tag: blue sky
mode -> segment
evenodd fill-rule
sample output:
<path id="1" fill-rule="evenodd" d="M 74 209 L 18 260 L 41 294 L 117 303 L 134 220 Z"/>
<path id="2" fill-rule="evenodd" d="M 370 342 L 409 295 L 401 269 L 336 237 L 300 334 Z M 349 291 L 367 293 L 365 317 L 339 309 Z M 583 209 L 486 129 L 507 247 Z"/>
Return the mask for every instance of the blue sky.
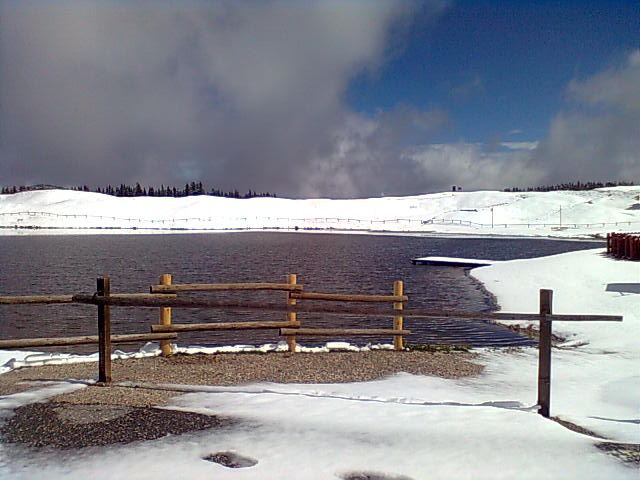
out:
<path id="1" fill-rule="evenodd" d="M 0 185 L 46 184 L 102 186 L 108 184 L 177 185 L 201 180 L 208 189 L 273 192 L 288 197 L 359 197 L 415 194 L 447 190 L 453 185 L 475 190 L 581 181 L 640 181 L 640 5 L 636 2 L 478 2 L 438 0 L 411 1 L 384 0 L 296 2 L 292 0 L 74 1 L 0 1 Z"/>
<path id="2" fill-rule="evenodd" d="M 566 88 L 572 79 L 582 79 L 619 62 L 640 43 L 640 3 L 631 1 L 621 2 L 516 2 L 459 1 L 449 7 L 435 19 L 422 9 L 415 13 L 413 21 L 406 34 L 390 43 L 388 55 L 391 59 L 377 72 L 363 72 L 352 81 L 346 94 L 346 100 L 354 109 L 371 114 L 378 109 L 387 110 L 398 104 L 412 105 L 422 109 L 441 109 L 449 114 L 450 124 L 438 134 L 438 141 L 494 142 L 498 140 L 541 140 L 547 133 L 551 117 L 560 110 L 574 107 L 566 97 Z"/>

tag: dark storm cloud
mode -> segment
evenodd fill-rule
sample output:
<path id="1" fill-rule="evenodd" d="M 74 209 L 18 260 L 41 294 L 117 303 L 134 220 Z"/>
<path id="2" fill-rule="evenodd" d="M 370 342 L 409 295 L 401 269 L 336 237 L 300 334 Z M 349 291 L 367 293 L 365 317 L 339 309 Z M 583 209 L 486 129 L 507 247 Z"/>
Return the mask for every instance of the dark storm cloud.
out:
<path id="1" fill-rule="evenodd" d="M 321 196 L 340 197 L 418 193 L 450 188 L 455 183 L 470 188 L 498 188 L 573 180 L 640 179 L 640 86 L 640 51 L 633 52 L 622 66 L 569 85 L 573 108 L 552 118 L 549 135 L 535 148 L 500 149 L 462 142 L 448 145 L 429 145 L 434 132 L 450 122 L 445 111 L 422 111 L 406 105 L 364 116 L 349 109 L 343 99 L 351 78 L 363 72 L 375 73 L 403 43 L 400 37 L 414 17 L 437 17 L 446 2 L 188 2 L 5 2 L 0 4 L 0 185 L 43 183 L 98 186 L 108 183 L 180 184 L 194 179 L 222 189 L 274 191 L 283 196 Z"/>
<path id="2" fill-rule="evenodd" d="M 373 194 L 380 189 L 370 172 L 383 170 L 381 164 L 397 163 L 402 134 L 393 133 L 393 123 L 409 122 L 423 129 L 440 115 L 414 111 L 410 120 L 387 120 L 387 114 L 360 119 L 346 108 L 341 99 L 351 77 L 364 70 L 374 71 L 384 63 L 390 29 L 409 22 L 416 5 L 405 2 L 272 2 L 106 3 L 80 2 L 2 3 L 0 26 L 0 184 L 40 183 L 101 185 L 120 182 L 177 183 L 197 179 L 215 187 L 277 191 L 285 195 L 309 194 L 335 196 Z M 386 153 L 361 151 L 357 159 L 343 158 L 335 165 L 341 149 L 350 142 Z M 379 136 L 362 141 L 359 125 L 372 123 Z M 419 7 L 438 10 L 440 2 Z M 345 138 L 352 130 L 355 138 Z"/>

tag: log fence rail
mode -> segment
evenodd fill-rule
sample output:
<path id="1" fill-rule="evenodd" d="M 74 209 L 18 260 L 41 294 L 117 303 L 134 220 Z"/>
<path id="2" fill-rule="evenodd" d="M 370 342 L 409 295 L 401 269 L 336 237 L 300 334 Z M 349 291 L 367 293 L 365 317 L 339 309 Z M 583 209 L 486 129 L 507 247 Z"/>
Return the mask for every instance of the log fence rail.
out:
<path id="1" fill-rule="evenodd" d="M 197 331 L 275 329 L 286 339 L 290 353 L 296 352 L 296 337 L 317 335 L 345 337 L 390 335 L 394 338 L 394 350 L 404 350 L 403 337 L 412 333 L 403 328 L 403 318 L 454 318 L 462 321 L 470 319 L 509 321 L 538 321 L 540 326 L 538 374 L 538 399 L 539 413 L 548 418 L 550 414 L 551 355 L 551 339 L 552 321 L 622 321 L 622 317 L 613 315 L 588 315 L 552 314 L 552 290 L 540 290 L 540 306 L 539 313 L 460 312 L 419 309 L 405 309 L 403 304 L 409 300 L 403 293 L 403 281 L 394 282 L 392 295 L 373 295 L 317 292 L 306 292 L 303 285 L 297 283 L 296 275 L 288 275 L 285 283 L 172 284 L 170 274 L 162 274 L 159 279 L 159 284 L 150 286 L 150 293 L 111 293 L 109 277 L 97 278 L 97 290 L 95 294 L 0 296 L 0 305 L 43 304 L 90 304 L 98 307 L 98 336 L 88 336 L 0 340 L 0 348 L 20 348 L 98 344 L 99 361 L 98 378 L 100 386 L 111 383 L 111 344 L 159 340 L 163 356 L 171 355 L 169 340 L 176 340 L 180 332 Z M 285 319 L 281 321 L 223 322 L 189 324 L 171 323 L 171 308 L 204 308 L 230 310 L 285 312 Z M 111 335 L 110 308 L 116 306 L 128 306 L 159 309 L 159 324 L 150 326 L 151 333 Z M 327 315 L 374 317 L 393 316 L 393 325 L 391 329 L 371 328 L 302 328 L 297 313 L 321 313 Z M 197 298 L 182 298 L 177 293 L 229 291 L 235 290 L 261 290 L 284 291 L 286 305 L 251 302 L 234 302 Z M 325 302 L 392 303 L 392 309 L 357 308 L 331 305 L 301 305 L 300 301 Z M 607 250 L 610 251 L 610 243 L 608 235 Z"/>

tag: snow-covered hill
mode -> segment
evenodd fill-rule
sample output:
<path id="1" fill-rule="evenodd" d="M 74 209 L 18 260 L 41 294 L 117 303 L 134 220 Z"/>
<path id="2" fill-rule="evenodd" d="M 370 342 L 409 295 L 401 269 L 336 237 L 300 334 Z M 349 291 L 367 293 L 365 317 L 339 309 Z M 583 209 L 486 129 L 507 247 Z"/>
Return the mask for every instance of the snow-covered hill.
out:
<path id="1" fill-rule="evenodd" d="M 580 238 L 600 236 L 610 231 L 640 232 L 640 186 L 596 189 L 590 191 L 518 192 L 479 191 L 475 192 L 447 192 L 415 196 L 341 200 L 321 199 L 292 199 L 270 198 L 234 199 L 206 196 L 194 196 L 182 198 L 120 198 L 94 193 L 58 190 L 24 192 L 11 195 L 0 195 L 0 233 L 72 233 L 99 232 L 138 233 L 179 231 L 269 229 L 338 230 L 409 232 L 448 234 L 573 237 Z"/>

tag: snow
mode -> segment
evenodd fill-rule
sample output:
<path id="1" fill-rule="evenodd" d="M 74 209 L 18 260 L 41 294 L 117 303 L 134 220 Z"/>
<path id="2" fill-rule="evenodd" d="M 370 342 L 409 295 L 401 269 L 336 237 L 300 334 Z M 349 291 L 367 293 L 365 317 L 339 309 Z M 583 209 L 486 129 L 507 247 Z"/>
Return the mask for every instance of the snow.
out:
<path id="1" fill-rule="evenodd" d="M 12 415 L 14 409 L 27 404 L 46 402 L 51 397 L 75 391 L 86 387 L 87 384 L 66 382 L 52 382 L 40 382 L 39 385 L 42 388 L 28 390 L 23 392 L 5 396 L 0 398 L 0 419 Z"/>
<path id="2" fill-rule="evenodd" d="M 434 234 L 589 238 L 612 231 L 638 231 L 640 227 L 640 210 L 630 208 L 640 203 L 640 186 L 607 188 L 585 191 L 527 192 L 508 192 L 490 191 L 437 193 L 414 196 L 340 200 L 324 199 L 291 199 L 269 198 L 235 199 L 206 196 L 175 198 L 140 197 L 120 198 L 96 193 L 61 190 L 32 191 L 0 196 L 0 234 L 141 233 L 199 231 L 298 229 L 330 231 L 414 232 Z"/>
<path id="3" fill-rule="evenodd" d="M 61 365 L 73 363 L 87 363 L 98 362 L 98 353 L 86 354 L 49 353 L 17 350 L 0 350 L 0 374 L 6 373 L 17 368 L 32 367 L 47 365 Z M 172 353 L 185 354 L 251 353 L 287 352 L 289 348 L 286 342 L 282 341 L 276 344 L 272 343 L 260 345 L 232 345 L 209 347 L 199 345 L 187 346 L 181 346 L 171 343 Z M 313 353 L 337 351 L 344 351 L 361 352 L 375 350 L 393 350 L 393 344 L 370 344 L 363 346 L 353 345 L 347 342 L 339 342 L 333 341 L 321 346 L 310 347 L 299 344 L 296 345 L 296 352 L 303 353 Z M 162 353 L 158 343 L 154 342 L 149 342 L 137 352 L 125 352 L 118 350 L 112 351 L 111 360 L 134 358 L 156 357 Z"/>
<path id="4" fill-rule="evenodd" d="M 607 284 L 617 282 L 640 282 L 640 264 L 636 262 L 620 261 L 607 256 L 604 249 L 585 250 L 535 259 L 517 260 L 497 263 L 491 266 L 473 269 L 470 274 L 481 281 L 497 298 L 503 312 L 538 312 L 539 289 L 550 289 L 554 290 L 553 313 L 564 314 L 570 313 L 624 315 L 624 321 L 620 323 L 580 322 L 556 322 L 553 328 L 555 333 L 573 340 L 588 342 L 588 350 L 596 352 L 605 352 L 629 355 L 640 355 L 637 340 L 640 336 L 640 299 L 639 295 L 606 291 Z"/>
<path id="5" fill-rule="evenodd" d="M 86 354 L 72 354 L 52 352 L 47 353 L 41 352 L 14 350 L 0 350 L 0 374 L 10 371 L 17 368 L 50 365 L 60 365 L 72 363 L 83 363 L 98 362 L 98 353 Z M 137 352 L 125 352 L 118 350 L 112 351 L 112 359 L 142 358 L 147 357 L 158 356 L 161 352 L 157 343 L 149 342 Z"/>
<path id="6" fill-rule="evenodd" d="M 601 435 L 621 441 L 640 443 L 640 322 L 640 298 L 637 294 L 606 291 L 607 284 L 618 281 L 629 282 L 640 282 L 640 265 L 636 262 L 618 261 L 606 256 L 603 249 L 593 249 L 534 259 L 508 261 L 472 270 L 471 275 L 480 280 L 495 295 L 504 312 L 536 312 L 538 308 L 538 288 L 553 289 L 553 313 L 623 315 L 623 323 L 581 322 L 553 322 L 553 332 L 567 340 L 552 352 L 552 414 L 586 427 Z M 514 382 L 525 365 L 517 366 L 506 363 L 499 368 L 509 371 L 510 383 Z M 536 359 L 533 353 L 526 362 L 530 370 L 534 368 Z M 523 392 L 528 387 L 523 384 L 517 388 Z"/>
<path id="7" fill-rule="evenodd" d="M 370 382 L 342 384 L 307 385 L 262 383 L 227 387 L 184 386 L 169 408 L 233 417 L 240 422 L 233 427 L 61 455 L 45 452 L 22 454 L 13 447 L 0 444 L 0 478 L 273 478 L 290 477 L 304 479 L 340 478 L 351 472 L 378 472 L 392 478 L 521 478 L 638 479 L 637 469 L 601 452 L 596 446 L 601 439 L 572 431 L 537 414 L 537 349 L 478 350 L 476 360 L 484 366 L 483 374 L 454 380 L 401 374 Z M 34 225 L 73 228 L 93 223 L 94 219 L 1 214 L 13 211 L 39 211 L 63 215 L 111 214 L 113 225 L 128 228 L 123 212 L 144 226 L 162 219 L 200 216 L 199 222 L 171 220 L 166 227 L 186 225 L 190 228 L 263 228 L 267 217 L 289 225 L 309 225 L 299 218 L 352 218 L 332 223 L 344 229 L 362 228 L 362 221 L 385 220 L 384 230 L 490 235 L 504 234 L 527 236 L 587 236 L 613 230 L 638 229 L 640 212 L 626 209 L 637 202 L 638 186 L 580 192 L 520 193 L 486 192 L 447 193 L 401 198 L 353 200 L 220 199 L 209 197 L 178 199 L 120 199 L 75 191 L 30 192 L 0 198 L 0 221 L 9 226 L 19 218 Z M 505 312 L 538 312 L 539 288 L 553 289 L 553 313 L 623 315 L 623 323 L 554 322 L 553 331 L 565 339 L 552 353 L 551 415 L 592 430 L 596 436 L 615 442 L 640 444 L 640 295 L 606 290 L 609 283 L 640 283 L 640 263 L 608 259 L 600 248 L 542 258 L 500 262 L 472 270 L 472 275 L 483 282 Z M 51 362 L 96 361 L 92 356 L 44 354 L 35 352 L 0 352 L 0 370 Z M 26 394 L 0 397 L 0 411 L 6 412 L 27 402 L 44 400 L 61 389 L 83 388 L 81 384 L 64 383 L 39 385 Z M 221 451 L 234 451 L 259 461 L 254 467 L 233 470 L 202 460 L 202 456 Z M 276 351 L 284 345 L 274 344 L 257 347 L 241 346 L 218 347 L 215 351 Z M 439 223 L 439 218 L 482 223 L 486 226 Z M 175 347 L 186 353 L 215 352 L 198 346 Z M 570 221 L 580 226 L 559 230 L 558 207 L 562 206 L 563 225 Z M 508 227 L 486 227 L 492 206 L 496 219 Z M 135 355 L 158 355 L 157 345 L 151 344 Z M 317 350 L 352 349 L 349 344 L 333 343 Z M 4 232 L 37 233 L 45 230 L 10 230 Z M 394 218 L 411 219 L 415 222 L 393 222 Z M 615 227 L 611 222 L 632 222 Z"/>
<path id="8" fill-rule="evenodd" d="M 420 257 L 412 259 L 413 262 L 420 263 L 424 263 L 441 264 L 445 265 L 449 264 L 456 265 L 460 265 L 464 264 L 468 266 L 481 266 L 490 265 L 496 262 L 492 260 L 474 259 L 455 257 L 427 256 L 429 257 Z"/>
<path id="9" fill-rule="evenodd" d="M 131 478 L 280 478 L 286 475 L 299 479 L 337 478 L 350 472 L 381 472 L 391 477 L 422 478 L 600 478 L 637 479 L 636 471 L 609 458 L 593 447 L 594 440 L 544 419 L 512 398 L 486 392 L 478 396 L 472 383 L 400 374 L 385 380 L 356 384 L 332 385 L 287 385 L 265 384 L 220 388 L 199 387 L 202 391 L 179 396 L 172 408 L 233 417 L 241 423 L 230 428 L 76 453 L 64 459 L 44 455 L 34 458 L 25 457 L 11 463 L 4 471 L 13 478 Z M 204 461 L 201 457 L 220 451 L 233 451 L 257 460 L 258 464 L 251 468 L 232 470 Z"/>

